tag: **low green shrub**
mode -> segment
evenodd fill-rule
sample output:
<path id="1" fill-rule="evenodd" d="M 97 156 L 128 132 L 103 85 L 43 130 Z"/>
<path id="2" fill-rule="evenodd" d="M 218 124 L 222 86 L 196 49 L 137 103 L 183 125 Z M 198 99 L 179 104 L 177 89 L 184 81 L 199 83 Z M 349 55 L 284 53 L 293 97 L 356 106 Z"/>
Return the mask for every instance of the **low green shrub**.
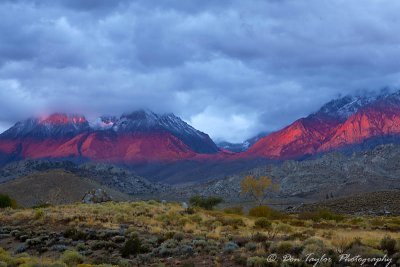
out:
<path id="1" fill-rule="evenodd" d="M 262 229 L 270 229 L 272 228 L 272 224 L 268 219 L 264 218 L 260 218 L 256 220 L 254 224 L 255 228 Z"/>
<path id="2" fill-rule="evenodd" d="M 251 240 L 253 240 L 255 242 L 264 242 L 268 240 L 269 239 L 268 236 L 262 233 L 256 232 L 258 233 L 253 234 L 251 238 Z"/>
<path id="3" fill-rule="evenodd" d="M 283 213 L 273 209 L 268 206 L 264 206 L 266 205 L 262 206 L 258 206 L 254 207 L 249 210 L 249 215 L 255 217 L 262 217 L 267 218 L 271 220 L 276 220 L 283 219 L 287 217 L 287 215 Z"/>
<path id="4" fill-rule="evenodd" d="M 61 257 L 61 261 L 65 263 L 66 265 L 70 267 L 75 266 L 84 262 L 85 261 L 85 257 L 78 252 L 76 251 L 70 250 L 66 250 Z"/>
<path id="5" fill-rule="evenodd" d="M 293 242 L 287 241 L 276 242 L 271 248 L 271 251 L 274 253 L 280 254 L 282 255 L 291 253 L 293 249 Z"/>
<path id="6" fill-rule="evenodd" d="M 9 196 L 5 194 L 0 194 L 0 208 L 8 208 L 8 207 L 12 208 L 16 208 L 17 206 L 17 205 L 16 201 Z"/>
<path id="7" fill-rule="evenodd" d="M 185 237 L 185 235 L 183 233 L 179 232 L 178 232 L 174 234 L 173 239 L 177 240 L 178 241 L 182 241 Z"/>
<path id="8" fill-rule="evenodd" d="M 314 236 L 315 236 L 316 233 L 315 230 L 311 229 L 306 229 L 306 230 L 299 232 L 295 232 L 287 237 L 286 239 L 289 240 L 298 240 L 303 241 Z"/>
<path id="9" fill-rule="evenodd" d="M 67 238 L 70 238 L 75 241 L 82 240 L 86 240 L 87 236 L 87 234 L 86 233 L 79 230 L 75 228 L 68 228 L 68 229 L 64 231 L 63 235 Z"/>
<path id="10" fill-rule="evenodd" d="M 385 254 L 385 252 L 381 251 L 381 250 L 364 245 L 356 245 L 354 246 L 345 252 L 348 253 L 352 255 L 360 255 L 361 257 L 370 258 L 374 258 L 383 257 Z"/>
<path id="11" fill-rule="evenodd" d="M 254 257 L 250 257 L 247 259 L 246 266 L 251 267 L 261 267 L 272 266 L 271 262 L 266 258 L 257 256 L 252 256 Z"/>
<path id="12" fill-rule="evenodd" d="M 131 255 L 135 255 L 146 252 L 145 251 L 145 250 L 142 246 L 140 239 L 136 236 L 132 236 L 129 240 L 127 240 L 123 246 L 120 251 L 121 252 L 121 256 L 125 258 L 129 257 Z"/>
<path id="13" fill-rule="evenodd" d="M 223 213 L 230 214 L 243 215 L 244 213 L 243 211 L 243 207 L 241 206 L 235 206 L 233 207 L 228 207 L 223 210 L 225 212 Z"/>
<path id="14" fill-rule="evenodd" d="M 197 207 L 203 208 L 207 210 L 211 210 L 217 205 L 223 202 L 223 199 L 220 197 L 216 197 L 212 196 L 207 198 L 200 196 L 192 196 L 189 201 L 189 202 L 192 206 Z"/>
<path id="15" fill-rule="evenodd" d="M 385 236 L 380 242 L 380 248 L 383 250 L 387 251 L 388 254 L 391 255 L 397 252 L 397 244 L 396 240 L 392 238 L 389 236 Z"/>
<path id="16" fill-rule="evenodd" d="M 49 203 L 44 202 L 44 203 L 42 202 L 40 203 L 39 203 L 33 206 L 32 209 L 35 209 L 46 208 L 53 206 Z"/>
<path id="17" fill-rule="evenodd" d="M 254 242 L 250 242 L 245 245 L 246 250 L 253 252 L 256 251 L 257 247 L 257 243 Z"/>
<path id="18" fill-rule="evenodd" d="M 314 238 L 310 238 L 303 242 L 303 249 L 302 254 L 301 252 L 303 258 L 306 257 L 311 254 L 316 255 L 322 255 L 327 254 L 330 252 L 323 240 L 316 238 L 312 237 Z M 316 263 L 314 262 L 309 262 L 314 265 Z"/>
<path id="19" fill-rule="evenodd" d="M 345 219 L 344 215 L 332 213 L 331 211 L 327 210 L 318 210 L 316 211 L 311 211 L 303 212 L 298 215 L 300 219 L 305 220 L 311 220 L 315 222 L 316 222 L 323 220 L 337 221 L 336 222 L 342 221 Z"/>
<path id="20" fill-rule="evenodd" d="M 39 209 L 35 209 L 35 213 L 34 217 L 36 220 L 40 220 L 44 218 L 45 214 L 44 210 L 41 208 L 37 208 Z"/>
<path id="21" fill-rule="evenodd" d="M 236 229 L 240 226 L 245 226 L 245 225 L 244 221 L 240 218 L 225 218 L 225 217 L 218 220 L 224 226 L 231 226 L 235 229 Z"/>
<path id="22" fill-rule="evenodd" d="M 289 225 L 284 223 L 278 223 L 275 228 L 277 232 L 285 234 L 290 234 L 294 232 L 293 228 Z"/>
<path id="23" fill-rule="evenodd" d="M 189 217 L 189 218 L 192 222 L 196 222 L 194 223 L 200 224 L 202 221 L 203 220 L 201 216 L 197 214 L 194 214 Z"/>

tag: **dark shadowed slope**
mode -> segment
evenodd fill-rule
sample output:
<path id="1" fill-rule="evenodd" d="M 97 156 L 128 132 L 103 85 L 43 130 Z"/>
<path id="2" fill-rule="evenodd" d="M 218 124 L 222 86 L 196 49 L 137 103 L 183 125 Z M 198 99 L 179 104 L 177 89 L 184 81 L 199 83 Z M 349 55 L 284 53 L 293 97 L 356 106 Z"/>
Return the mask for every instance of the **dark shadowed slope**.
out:
<path id="1" fill-rule="evenodd" d="M 98 183 L 88 179 L 83 178 L 62 170 L 50 170 L 48 171 L 39 172 L 0 184 L 0 193 L 6 193 L 16 200 L 19 205 L 26 207 L 28 207 L 45 203 L 58 204 L 65 204 L 69 203 L 80 202 L 87 191 L 100 188 L 104 189 L 114 200 L 127 200 L 131 198 L 128 195 L 101 185 Z"/>

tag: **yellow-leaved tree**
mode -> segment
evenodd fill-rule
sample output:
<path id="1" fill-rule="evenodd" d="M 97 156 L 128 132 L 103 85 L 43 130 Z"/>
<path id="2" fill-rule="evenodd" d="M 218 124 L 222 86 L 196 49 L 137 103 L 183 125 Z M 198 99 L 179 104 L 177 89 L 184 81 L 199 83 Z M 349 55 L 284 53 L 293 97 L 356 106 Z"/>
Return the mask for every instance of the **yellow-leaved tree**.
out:
<path id="1" fill-rule="evenodd" d="M 279 189 L 279 185 L 275 183 L 273 183 L 272 179 L 266 176 L 262 176 L 258 178 L 256 178 L 253 176 L 249 175 L 244 178 L 241 182 L 241 192 L 243 195 L 247 195 L 251 197 L 261 206 L 267 197 L 269 192 L 276 191 L 280 190 Z"/>

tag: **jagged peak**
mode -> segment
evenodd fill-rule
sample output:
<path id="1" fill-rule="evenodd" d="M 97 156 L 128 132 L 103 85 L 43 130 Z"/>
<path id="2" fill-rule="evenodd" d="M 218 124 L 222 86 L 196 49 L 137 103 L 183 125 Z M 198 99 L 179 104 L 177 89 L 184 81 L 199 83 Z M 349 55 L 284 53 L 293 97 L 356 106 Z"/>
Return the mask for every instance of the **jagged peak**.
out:
<path id="1" fill-rule="evenodd" d="M 310 115 L 312 116 L 319 115 L 325 115 L 336 118 L 341 119 L 345 119 L 349 118 L 352 114 L 356 113 L 359 109 L 371 103 L 376 100 L 376 96 L 358 95 L 347 95 L 330 101 L 324 105 L 316 112 Z"/>
<path id="2" fill-rule="evenodd" d="M 148 109 L 140 109 L 130 113 L 126 113 L 122 114 L 121 119 L 126 118 L 124 119 L 135 120 L 154 120 L 158 118 L 159 116 L 159 115 Z"/>
<path id="3" fill-rule="evenodd" d="M 44 116 L 36 117 L 32 117 L 22 121 L 18 122 L 13 126 L 2 134 L 2 137 L 11 138 L 19 138 L 30 135 L 30 136 L 41 137 L 53 136 L 56 137 L 69 136 L 83 131 L 89 129 L 89 124 L 85 117 L 81 115 L 75 114 L 55 113 L 53 114 Z"/>
<path id="4" fill-rule="evenodd" d="M 380 101 L 384 101 L 385 105 L 391 104 L 400 105 L 400 90 L 395 91 L 384 88 L 380 92 L 370 93 L 372 92 L 362 94 L 354 95 L 348 95 L 334 99 L 330 101 L 324 105 L 316 112 L 309 116 L 321 115 L 322 114 L 341 119 L 346 119 L 348 118 L 362 108 L 372 105 Z"/>
<path id="5" fill-rule="evenodd" d="M 199 131 L 195 129 L 191 126 L 185 122 L 179 117 L 172 113 L 157 114 L 150 110 L 146 109 L 139 109 L 141 110 L 134 111 L 130 113 L 124 113 L 121 117 L 115 124 L 114 130 L 127 129 L 153 129 L 151 128 L 164 129 L 174 131 L 183 131 L 194 133 L 199 133 Z"/>
<path id="6" fill-rule="evenodd" d="M 147 109 L 142 109 L 129 113 L 123 114 L 119 120 L 113 125 L 112 129 L 116 132 L 125 133 L 129 133 L 155 131 L 164 131 L 168 132 L 184 141 L 184 143 L 189 144 L 196 152 L 215 152 L 219 150 L 209 137 L 208 135 L 196 129 L 184 121 L 179 117 L 172 113 L 157 114 Z M 208 147 L 203 149 L 203 142 L 206 142 Z"/>

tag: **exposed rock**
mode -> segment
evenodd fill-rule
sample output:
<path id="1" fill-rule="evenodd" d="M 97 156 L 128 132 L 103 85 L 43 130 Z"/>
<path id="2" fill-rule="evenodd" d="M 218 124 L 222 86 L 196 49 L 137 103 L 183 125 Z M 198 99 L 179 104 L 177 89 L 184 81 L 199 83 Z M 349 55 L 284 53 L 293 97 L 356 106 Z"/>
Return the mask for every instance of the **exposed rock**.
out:
<path id="1" fill-rule="evenodd" d="M 239 247 L 235 242 L 229 241 L 231 242 L 227 242 L 224 246 L 223 249 L 224 253 L 231 253 L 240 248 Z"/>
<path id="2" fill-rule="evenodd" d="M 85 195 L 82 200 L 83 203 L 88 204 L 92 204 L 105 202 L 112 201 L 112 198 L 102 189 L 94 189 L 96 190 L 92 190 L 85 194 Z"/>
<path id="3" fill-rule="evenodd" d="M 24 253 L 28 248 L 28 246 L 24 243 L 20 244 L 19 244 L 16 249 L 15 251 L 15 255 L 16 254 Z"/>
<path id="4" fill-rule="evenodd" d="M 64 245 L 58 244 L 60 245 L 54 245 L 52 248 L 53 251 L 61 252 L 65 252 L 63 251 L 67 250 L 68 247 Z"/>

